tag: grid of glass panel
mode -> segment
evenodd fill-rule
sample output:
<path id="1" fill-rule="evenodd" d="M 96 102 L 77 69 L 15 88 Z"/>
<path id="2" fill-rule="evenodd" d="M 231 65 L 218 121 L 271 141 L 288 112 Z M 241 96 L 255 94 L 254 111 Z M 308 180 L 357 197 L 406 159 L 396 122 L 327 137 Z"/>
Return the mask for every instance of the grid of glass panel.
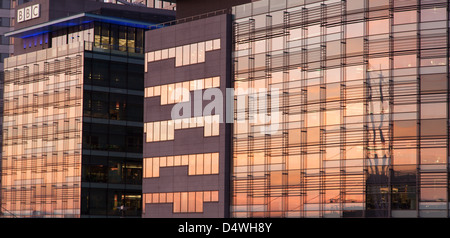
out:
<path id="1" fill-rule="evenodd" d="M 3 142 L 2 175 L 2 212 L 5 217 L 76 217 L 80 216 L 81 158 L 81 141 L 82 94 L 83 76 L 82 67 L 83 49 L 82 44 L 78 47 L 62 47 L 58 50 L 54 49 L 43 50 L 14 57 L 7 59 L 5 75 Z"/>
<path id="2" fill-rule="evenodd" d="M 233 8 L 234 19 L 234 73 L 235 89 L 278 88 L 279 122 L 276 133 L 260 133 L 261 122 L 249 120 L 245 123 L 235 121 L 233 146 L 234 150 L 232 180 L 232 217 L 448 217 L 448 125 L 448 1 L 414 0 L 262 0 Z M 248 91 L 236 96 L 236 100 L 246 97 L 246 107 L 235 109 L 235 116 L 251 119 L 256 109 L 249 105 L 256 95 Z"/>

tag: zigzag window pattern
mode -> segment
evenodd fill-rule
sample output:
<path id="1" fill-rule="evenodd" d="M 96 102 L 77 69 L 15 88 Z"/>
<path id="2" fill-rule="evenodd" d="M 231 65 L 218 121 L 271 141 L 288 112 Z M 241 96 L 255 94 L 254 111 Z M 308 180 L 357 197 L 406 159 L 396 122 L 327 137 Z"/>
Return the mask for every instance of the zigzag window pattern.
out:
<path id="1" fill-rule="evenodd" d="M 149 63 L 157 61 L 175 58 L 175 66 L 177 67 L 201 63 L 205 63 L 205 52 L 216 50 L 220 49 L 221 39 L 208 40 L 210 41 L 201 42 L 180 46 L 149 52 L 145 54 L 145 61 Z M 147 67 L 145 67 L 145 72 L 147 72 Z"/>
<path id="2" fill-rule="evenodd" d="M 188 176 L 197 175 L 204 175 L 219 174 L 219 153 L 206 153 L 204 154 L 194 154 L 173 156 L 161 157 L 148 158 L 144 158 L 143 165 L 143 178 L 155 178 L 160 176 L 160 168 L 169 167 L 188 166 Z"/>
<path id="3" fill-rule="evenodd" d="M 162 204 L 173 203 L 173 213 L 203 213 L 203 206 L 205 202 L 219 202 L 219 191 L 196 191 L 194 192 L 183 192 L 161 193 L 153 193 L 143 194 L 143 201 L 144 205 L 143 208 L 145 213 L 145 204 Z"/>
<path id="4" fill-rule="evenodd" d="M 184 94 L 183 91 L 185 92 L 212 88 L 216 88 L 220 87 L 220 76 L 216 76 L 218 77 L 213 77 L 194 80 L 157 86 L 145 88 L 145 93 L 144 97 L 147 98 L 159 96 L 161 97 L 161 105 L 174 104 L 181 102 L 187 102 L 190 98 L 190 94 Z M 182 91 L 176 89 L 178 89 L 185 89 Z"/>
<path id="5" fill-rule="evenodd" d="M 144 132 L 146 135 L 146 142 L 150 142 L 167 141 L 174 140 L 174 134 L 175 130 L 184 129 L 204 127 L 204 137 L 218 136 L 219 134 L 220 115 L 208 115 L 210 116 L 205 116 L 189 118 L 170 120 L 165 121 L 149 122 L 144 124 Z"/>

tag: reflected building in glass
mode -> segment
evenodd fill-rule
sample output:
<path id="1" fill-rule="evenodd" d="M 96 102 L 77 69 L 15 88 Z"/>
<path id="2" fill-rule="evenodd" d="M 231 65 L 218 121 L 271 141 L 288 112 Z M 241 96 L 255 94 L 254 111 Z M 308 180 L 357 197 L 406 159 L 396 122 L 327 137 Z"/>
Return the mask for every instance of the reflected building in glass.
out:
<path id="1" fill-rule="evenodd" d="M 2 217 L 141 217 L 141 206 L 143 113 L 144 31 L 154 24 L 174 19 L 172 11 L 102 3 L 91 1 L 66 1 L 36 0 L 16 7 L 16 11 L 20 17 L 22 9 L 31 9 L 7 36 L 15 38 L 14 56 L 5 59 L 5 76 L 2 175 Z"/>
<path id="2" fill-rule="evenodd" d="M 231 217 L 449 217 L 448 187 L 449 182 L 448 173 L 448 74 L 449 68 L 448 1 L 412 0 L 294 0 L 263 0 L 233 7 L 234 24 L 233 29 L 233 72 L 235 89 L 279 89 L 268 96 L 277 98 L 267 105 L 275 112 L 268 115 L 271 120 L 254 120 L 258 108 L 251 105 L 259 102 L 255 91 L 236 91 L 236 101 L 242 100 L 244 106 L 235 108 L 233 142 Z"/>

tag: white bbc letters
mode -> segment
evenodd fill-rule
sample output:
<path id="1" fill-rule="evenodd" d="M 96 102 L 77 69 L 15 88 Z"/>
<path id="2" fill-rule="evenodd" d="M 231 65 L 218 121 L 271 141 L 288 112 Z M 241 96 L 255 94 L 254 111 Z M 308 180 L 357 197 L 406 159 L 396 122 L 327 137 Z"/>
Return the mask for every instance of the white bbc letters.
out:
<path id="1" fill-rule="evenodd" d="M 18 9 L 17 12 L 17 21 L 18 23 L 30 20 L 36 18 L 40 17 L 40 4 L 36 4 L 25 8 Z"/>

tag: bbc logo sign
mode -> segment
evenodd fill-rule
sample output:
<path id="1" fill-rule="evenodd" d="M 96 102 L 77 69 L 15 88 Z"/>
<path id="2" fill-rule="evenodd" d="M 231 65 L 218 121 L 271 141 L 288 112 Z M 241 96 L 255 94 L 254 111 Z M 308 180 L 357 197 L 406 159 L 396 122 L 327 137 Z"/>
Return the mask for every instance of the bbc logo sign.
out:
<path id="1" fill-rule="evenodd" d="M 17 21 L 18 23 L 30 20 L 36 18 L 38 18 L 40 15 L 40 4 L 36 4 L 28 7 L 17 10 Z"/>

